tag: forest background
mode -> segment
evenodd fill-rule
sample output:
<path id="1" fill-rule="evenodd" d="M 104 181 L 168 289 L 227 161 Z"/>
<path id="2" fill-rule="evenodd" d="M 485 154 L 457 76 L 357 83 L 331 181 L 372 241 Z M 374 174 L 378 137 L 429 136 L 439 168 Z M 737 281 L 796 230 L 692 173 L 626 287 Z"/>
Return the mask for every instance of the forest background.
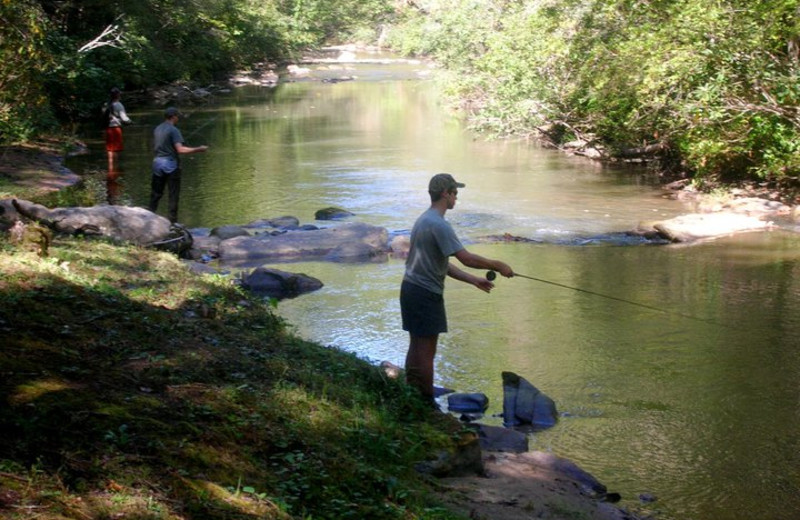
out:
<path id="1" fill-rule="evenodd" d="M 225 78 L 232 71 L 258 63 L 288 63 L 306 49 L 340 42 L 381 43 L 404 55 L 429 56 L 442 65 L 445 90 L 473 127 L 497 135 L 523 135 L 546 139 L 558 145 L 575 141 L 600 149 L 607 158 L 626 158 L 644 155 L 658 159 L 658 168 L 692 176 L 698 181 L 750 179 L 793 179 L 800 169 L 800 0 L 357 0 L 4 0 L 0 2 L 0 143 L 29 141 L 46 132 L 70 131 L 76 122 L 92 117 L 111 85 L 130 92 L 180 80 L 201 84 Z"/>

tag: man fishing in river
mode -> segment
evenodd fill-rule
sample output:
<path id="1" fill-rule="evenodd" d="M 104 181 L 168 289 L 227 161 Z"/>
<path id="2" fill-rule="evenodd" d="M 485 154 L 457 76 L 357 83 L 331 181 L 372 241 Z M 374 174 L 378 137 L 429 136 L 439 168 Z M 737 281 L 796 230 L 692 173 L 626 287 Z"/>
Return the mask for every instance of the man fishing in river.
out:
<path id="1" fill-rule="evenodd" d="M 181 133 L 176 126 L 182 114 L 176 107 L 168 107 L 164 113 L 164 121 L 154 129 L 154 151 L 155 155 L 152 165 L 151 190 L 149 209 L 155 213 L 166 186 L 169 190 L 168 213 L 170 222 L 177 223 L 181 176 L 180 155 L 206 152 L 209 147 L 205 145 L 194 147 L 187 146 Z"/>
<path id="2" fill-rule="evenodd" d="M 419 217 L 412 228 L 409 253 L 406 263 L 406 270 L 401 286 L 400 299 L 403 329 L 409 332 L 410 342 L 405 362 L 406 378 L 408 383 L 418 388 L 423 395 L 435 405 L 433 388 L 434 362 L 439 334 L 448 331 L 443 295 L 445 277 L 449 276 L 457 280 L 469 283 L 488 293 L 494 288 L 493 282 L 481 276 L 475 276 L 460 269 L 448 261 L 454 255 L 465 267 L 493 270 L 508 278 L 513 277 L 514 273 L 510 266 L 501 261 L 489 259 L 469 252 L 461 243 L 451 226 L 444 218 L 445 212 L 455 207 L 459 188 L 464 188 L 465 184 L 457 182 L 449 173 L 438 173 L 431 178 L 428 189 L 431 200 L 431 207 Z"/>

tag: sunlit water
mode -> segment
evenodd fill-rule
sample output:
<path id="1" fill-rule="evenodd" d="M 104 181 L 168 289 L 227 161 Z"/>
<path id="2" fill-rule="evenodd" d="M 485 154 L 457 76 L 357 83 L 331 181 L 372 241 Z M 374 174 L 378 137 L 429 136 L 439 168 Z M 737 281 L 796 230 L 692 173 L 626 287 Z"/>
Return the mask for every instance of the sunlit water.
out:
<path id="1" fill-rule="evenodd" d="M 663 196 L 649 176 L 634 170 L 613 170 L 522 142 L 485 140 L 470 133 L 441 107 L 432 81 L 421 80 L 424 65 L 323 72 L 329 76 L 354 75 L 358 80 L 332 84 L 315 81 L 288 82 L 275 89 L 243 87 L 200 108 L 189 108 L 179 124 L 189 145 L 209 144 L 209 153 L 185 158 L 180 220 L 193 228 L 239 223 L 291 214 L 310 224 L 317 209 L 335 205 L 356 213 L 354 220 L 384 226 L 392 233 L 405 233 L 429 203 L 425 190 L 431 174 L 448 170 L 464 183 L 457 207 L 446 215 L 471 251 L 508 262 L 518 273 L 640 304 L 632 304 L 522 278 L 500 279 L 490 296 L 459 282 L 448 282 L 446 297 L 451 332 L 442 336 L 437 361 L 437 384 L 463 392 L 484 392 L 492 401 L 485 422 L 499 425 L 502 408 L 501 371 L 520 373 L 555 400 L 562 416 L 555 428 L 531 435 L 531 447 L 571 458 L 623 496 L 623 505 L 639 507 L 638 494 L 652 493 L 660 500 L 646 507 L 674 520 L 800 519 L 800 340 L 800 237 L 787 231 L 752 234 L 691 246 L 646 245 L 623 236 L 640 222 L 670 217 L 692 210 Z M 374 264 L 300 263 L 278 266 L 317 277 L 326 284 L 322 290 L 279 304 L 279 312 L 306 338 L 354 352 L 371 361 L 403 362 L 408 339 L 400 327 L 398 293 L 404 265 L 400 259 Z M 120 159 L 121 181 L 114 196 L 133 204 L 146 205 L 149 188 L 150 136 L 161 109 L 131 111 L 136 125 L 125 129 L 126 148 Z M 92 154 L 67 164 L 80 171 L 105 170 L 100 136 L 88 136 Z M 483 237 L 505 233 L 535 239 L 538 243 L 484 243 Z"/>

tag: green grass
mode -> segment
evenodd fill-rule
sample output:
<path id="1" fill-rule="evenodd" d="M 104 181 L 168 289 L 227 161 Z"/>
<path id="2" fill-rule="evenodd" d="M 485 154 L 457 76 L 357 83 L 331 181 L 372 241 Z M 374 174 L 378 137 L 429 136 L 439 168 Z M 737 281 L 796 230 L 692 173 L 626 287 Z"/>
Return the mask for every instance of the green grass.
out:
<path id="1" fill-rule="evenodd" d="M 350 354 L 294 338 L 269 303 L 247 295 L 223 276 L 196 276 L 170 254 L 76 238 L 56 238 L 46 258 L 10 246 L 3 236 L 0 240 L 0 432 L 0 518 L 129 518 L 144 519 L 337 518 L 457 519 L 430 499 L 431 484 L 414 470 L 414 464 L 453 446 L 461 431 L 455 419 L 430 413 L 416 394 L 403 383 L 386 378 L 379 369 Z"/>

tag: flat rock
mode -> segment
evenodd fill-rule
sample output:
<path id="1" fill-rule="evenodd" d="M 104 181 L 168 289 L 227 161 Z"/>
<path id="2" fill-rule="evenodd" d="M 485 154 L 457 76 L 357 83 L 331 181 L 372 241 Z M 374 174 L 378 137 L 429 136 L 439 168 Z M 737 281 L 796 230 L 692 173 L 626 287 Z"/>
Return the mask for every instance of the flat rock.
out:
<path id="1" fill-rule="evenodd" d="M 271 261 L 321 260 L 330 255 L 334 258 L 339 258 L 333 252 L 347 246 L 353 248 L 359 243 L 370 247 L 365 251 L 386 250 L 389 232 L 384 228 L 361 223 L 347 223 L 333 227 L 311 230 L 291 230 L 281 234 L 263 234 L 251 237 L 241 236 L 222 241 L 219 246 L 219 254 L 221 262 L 231 265 L 250 265 Z M 371 257 L 363 260 L 370 261 Z"/>
<path id="2" fill-rule="evenodd" d="M 104 205 L 88 207 L 76 207 L 50 208 L 24 200 L 15 201 L 24 213 L 40 221 L 49 223 L 56 231 L 69 234 L 84 232 L 88 235 L 97 235 L 145 246 L 160 242 L 171 237 L 171 224 L 169 220 L 143 208 L 126 206 Z"/>
<path id="3" fill-rule="evenodd" d="M 752 216 L 729 212 L 693 214 L 679 216 L 672 219 L 653 223 L 653 228 L 667 239 L 673 242 L 690 242 L 700 240 L 717 238 L 744 232 L 761 231 L 769 229 L 771 224 Z"/>

